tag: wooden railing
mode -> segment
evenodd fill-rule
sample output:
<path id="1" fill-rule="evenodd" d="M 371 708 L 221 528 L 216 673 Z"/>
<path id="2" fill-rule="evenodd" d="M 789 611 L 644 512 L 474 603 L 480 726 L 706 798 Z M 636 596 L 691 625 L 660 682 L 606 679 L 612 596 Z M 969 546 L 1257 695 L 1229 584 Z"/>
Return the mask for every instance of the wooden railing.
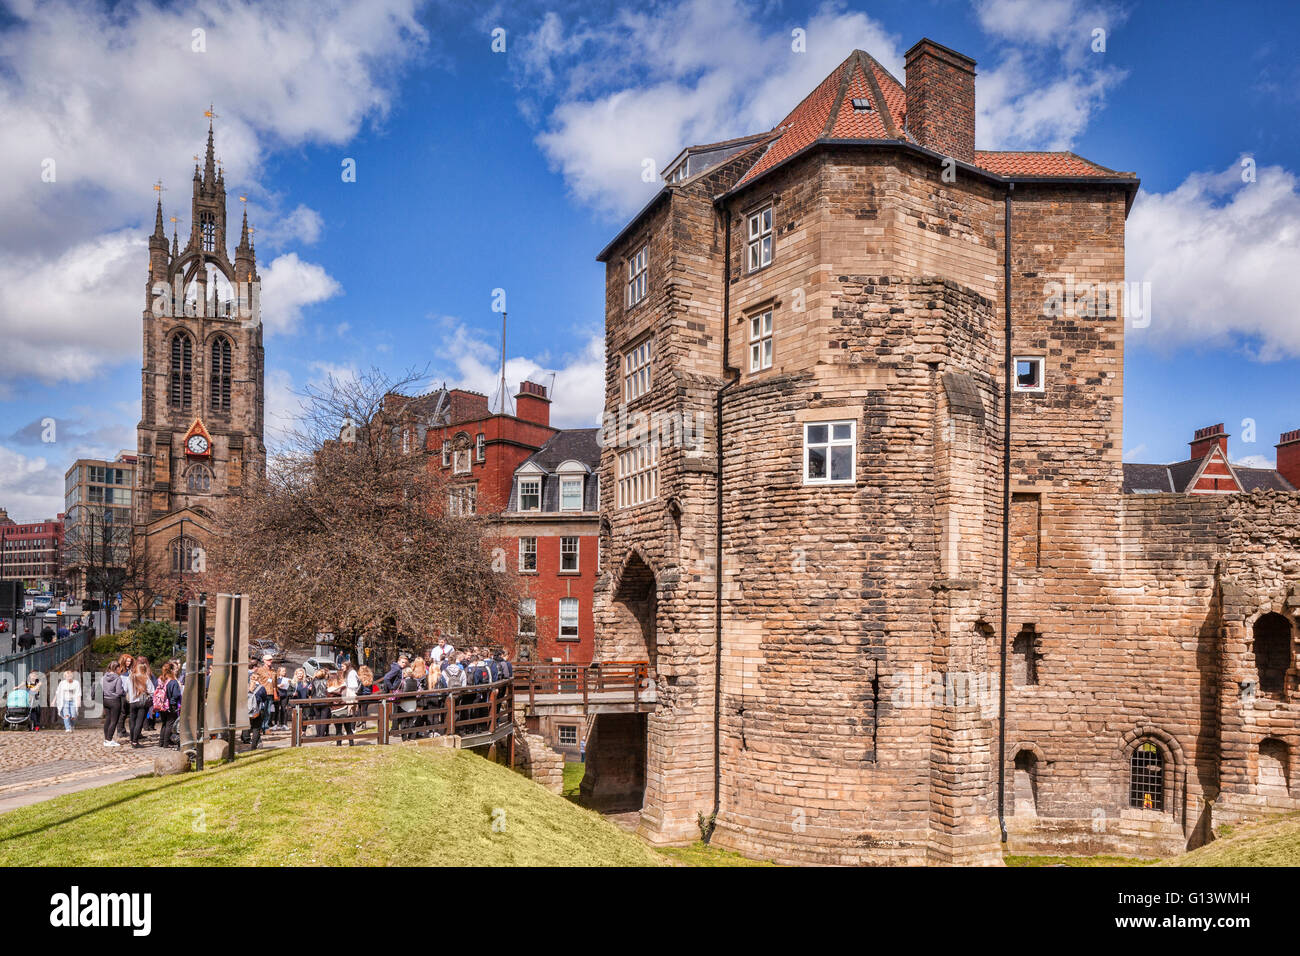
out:
<path id="1" fill-rule="evenodd" d="M 358 696 L 353 704 L 346 704 L 337 696 L 292 700 L 291 745 L 296 747 L 308 744 L 363 740 L 380 744 L 426 736 L 459 736 L 463 747 L 483 746 L 511 736 L 514 729 L 514 690 L 511 681 L 501 681 L 464 687 Z"/>
<path id="2" fill-rule="evenodd" d="M 648 661 L 603 661 L 585 665 L 553 664 L 517 665 L 514 680 L 514 694 L 521 703 L 526 696 L 529 706 L 537 704 L 538 699 L 555 695 L 580 695 L 585 708 L 593 694 L 616 692 L 628 693 L 632 702 L 636 704 L 652 684 Z"/>

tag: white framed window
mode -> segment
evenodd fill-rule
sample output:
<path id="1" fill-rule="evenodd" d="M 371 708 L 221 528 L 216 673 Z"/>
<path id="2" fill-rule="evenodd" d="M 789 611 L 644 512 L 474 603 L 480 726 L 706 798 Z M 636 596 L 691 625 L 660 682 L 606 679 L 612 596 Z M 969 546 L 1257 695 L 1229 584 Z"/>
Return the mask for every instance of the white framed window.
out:
<path id="1" fill-rule="evenodd" d="M 521 572 L 535 572 L 537 568 L 537 537 L 519 537 L 519 550 L 518 567 Z"/>
<path id="2" fill-rule="evenodd" d="M 647 393 L 650 389 L 652 372 L 652 351 L 653 337 L 645 340 L 624 354 L 624 401 L 629 402 Z"/>
<path id="3" fill-rule="evenodd" d="M 641 247 L 637 253 L 627 260 L 626 307 L 631 308 L 644 299 L 646 295 L 647 285 L 648 244 Z"/>
<path id="4" fill-rule="evenodd" d="M 520 478 L 518 485 L 518 511 L 541 511 L 541 480 L 538 476 L 534 478 Z"/>
<path id="5" fill-rule="evenodd" d="M 519 612 L 518 635 L 526 637 L 532 637 L 536 635 L 536 599 L 521 599 L 519 606 Z"/>
<path id="6" fill-rule="evenodd" d="M 749 324 L 750 372 L 757 372 L 773 367 L 773 311 L 769 309 L 750 317 Z"/>
<path id="7" fill-rule="evenodd" d="M 658 461 L 658 443 L 651 441 L 646 441 L 618 453 L 618 504 L 620 508 L 636 505 L 654 499 L 657 495 Z"/>
<path id="8" fill-rule="evenodd" d="M 578 741 L 578 729 L 576 725 L 558 725 L 557 729 L 558 733 L 558 743 L 561 745 L 577 745 Z"/>
<path id="9" fill-rule="evenodd" d="M 580 539 L 576 536 L 562 536 L 560 547 L 560 572 L 579 572 L 579 557 Z"/>
<path id="10" fill-rule="evenodd" d="M 773 248 L 772 243 L 772 206 L 769 205 L 748 215 L 747 243 L 748 255 L 748 272 L 754 272 L 772 263 Z"/>
<path id="11" fill-rule="evenodd" d="M 443 440 L 441 448 L 442 466 L 446 467 L 450 466 L 451 460 L 451 442 L 448 440 Z"/>
<path id="12" fill-rule="evenodd" d="M 478 433 L 476 440 L 476 459 L 479 463 L 485 461 L 485 457 L 486 437 L 484 433 Z"/>
<path id="13" fill-rule="evenodd" d="M 559 640 L 579 640 L 579 602 L 577 598 L 568 597 L 559 599 Z"/>
<path id="14" fill-rule="evenodd" d="M 844 421 L 810 422 L 804 424 L 804 484 L 853 483 L 855 476 L 856 421 Z"/>
<path id="15" fill-rule="evenodd" d="M 1041 356 L 1017 356 L 1014 360 L 1014 370 L 1013 391 L 1041 393 L 1045 391 L 1045 358 Z"/>
<path id="16" fill-rule="evenodd" d="M 581 511 L 583 507 L 583 477 L 560 478 L 560 507 L 562 511 Z"/>
<path id="17" fill-rule="evenodd" d="M 463 485 L 451 489 L 449 493 L 449 514 L 457 516 L 472 515 L 476 513 L 476 485 Z"/>
<path id="18" fill-rule="evenodd" d="M 471 471 L 470 448 L 463 448 L 454 450 L 454 459 L 453 474 L 466 474 Z"/>

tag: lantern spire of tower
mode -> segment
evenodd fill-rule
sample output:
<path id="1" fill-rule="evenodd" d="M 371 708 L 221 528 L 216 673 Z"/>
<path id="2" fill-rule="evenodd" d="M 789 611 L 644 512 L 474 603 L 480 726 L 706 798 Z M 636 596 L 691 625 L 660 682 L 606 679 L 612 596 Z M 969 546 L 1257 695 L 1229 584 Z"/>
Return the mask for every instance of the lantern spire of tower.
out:
<path id="1" fill-rule="evenodd" d="M 204 183 L 210 187 L 215 181 L 215 160 L 214 139 L 213 120 L 217 116 L 211 104 L 204 114 L 209 120 L 209 127 L 204 168 Z"/>

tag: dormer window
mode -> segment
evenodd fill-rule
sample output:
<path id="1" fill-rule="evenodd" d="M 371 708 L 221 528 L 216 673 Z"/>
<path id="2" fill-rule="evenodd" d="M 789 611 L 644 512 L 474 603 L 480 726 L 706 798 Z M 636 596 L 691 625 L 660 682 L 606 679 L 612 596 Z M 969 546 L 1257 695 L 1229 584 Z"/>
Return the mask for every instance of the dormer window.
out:
<path id="1" fill-rule="evenodd" d="M 684 160 L 673 169 L 668 178 L 670 183 L 676 183 L 688 178 L 688 160 Z"/>
<path id="2" fill-rule="evenodd" d="M 521 478 L 518 485 L 519 511 L 541 511 L 541 478 Z"/>
<path id="3" fill-rule="evenodd" d="M 872 110 L 872 106 L 869 99 L 860 97 L 852 98 L 852 106 L 855 112 L 868 112 Z"/>
<path id="4" fill-rule="evenodd" d="M 560 481 L 560 507 L 562 511 L 581 511 L 583 506 L 583 477 L 562 477 Z"/>

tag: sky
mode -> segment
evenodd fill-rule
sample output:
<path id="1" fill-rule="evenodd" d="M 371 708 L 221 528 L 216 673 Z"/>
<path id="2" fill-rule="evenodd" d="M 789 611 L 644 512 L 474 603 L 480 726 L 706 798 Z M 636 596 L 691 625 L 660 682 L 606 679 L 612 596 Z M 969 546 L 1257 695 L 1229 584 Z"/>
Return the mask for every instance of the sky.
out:
<path id="1" fill-rule="evenodd" d="M 1292 55 L 1300 11 L 1297 3 L 1095 2 L 1084 0 L 888 0 L 872 3 L 746 3 L 718 0 L 635 3 L 456 4 L 407 0 L 214 0 L 191 3 L 0 0 L 0 507 L 22 522 L 62 511 L 63 475 L 73 460 L 133 449 L 140 410 L 140 326 L 156 192 L 185 235 L 194 155 L 204 150 L 210 103 L 234 221 L 242 193 L 255 229 L 265 330 L 268 442 L 293 417 L 303 387 L 373 366 L 493 394 L 498 373 L 502 293 L 509 316 L 507 379 L 553 382 L 555 424 L 594 425 L 603 400 L 603 269 L 594 256 L 658 188 L 642 171 L 661 170 L 684 146 L 770 129 L 854 48 L 865 49 L 901 78 L 903 52 L 924 35 L 977 59 L 977 148 L 1069 149 L 1110 168 L 1136 171 L 1143 185 L 1127 222 L 1127 280 L 1149 283 L 1150 324 L 1127 332 L 1124 456 L 1128 461 L 1180 461 L 1197 426 L 1226 422 L 1232 460 L 1271 467 L 1279 433 L 1300 426 L 1300 122 L 1300 61 Z"/>

